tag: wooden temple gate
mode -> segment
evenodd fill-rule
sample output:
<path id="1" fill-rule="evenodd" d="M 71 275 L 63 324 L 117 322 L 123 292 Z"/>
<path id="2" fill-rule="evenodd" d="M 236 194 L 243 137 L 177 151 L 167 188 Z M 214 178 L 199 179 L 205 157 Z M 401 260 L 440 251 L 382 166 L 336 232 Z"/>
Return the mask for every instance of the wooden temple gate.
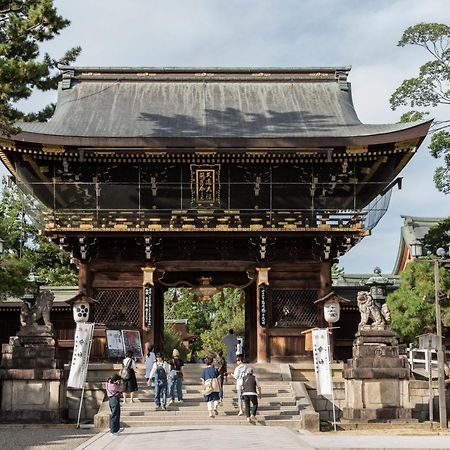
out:
<path id="1" fill-rule="evenodd" d="M 80 263 L 79 289 L 98 300 L 93 319 L 106 327 L 119 321 L 141 330 L 142 338 L 161 344 L 163 326 L 163 293 L 170 285 L 197 285 L 200 277 L 209 277 L 216 286 L 231 285 L 243 287 L 245 294 L 248 357 L 254 361 L 294 360 L 311 356 L 305 349 L 302 331 L 323 324 L 322 312 L 315 301 L 331 292 L 331 266 L 373 229 L 387 209 L 392 187 L 399 182 L 396 176 L 411 158 L 426 135 L 430 122 L 416 124 L 362 125 L 353 107 L 347 76 L 350 68 L 278 69 L 116 69 L 64 67 L 55 115 L 49 123 L 25 123 L 18 135 L 0 139 L 0 157 L 20 187 L 38 198 L 43 210 L 43 233 L 71 254 Z"/>

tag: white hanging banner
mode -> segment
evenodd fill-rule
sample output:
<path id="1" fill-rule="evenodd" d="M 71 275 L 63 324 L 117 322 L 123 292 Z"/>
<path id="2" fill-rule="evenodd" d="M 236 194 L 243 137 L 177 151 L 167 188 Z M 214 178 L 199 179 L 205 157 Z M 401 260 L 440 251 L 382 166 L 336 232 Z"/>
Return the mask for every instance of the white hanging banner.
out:
<path id="1" fill-rule="evenodd" d="M 86 378 L 89 360 L 91 344 L 94 328 L 94 323 L 77 323 L 74 342 L 74 349 L 67 386 L 69 387 L 81 389 L 84 385 Z"/>
<path id="2" fill-rule="evenodd" d="M 332 395 L 333 393 L 329 354 L 329 332 L 328 327 L 324 329 L 312 329 L 312 340 L 314 361 L 317 389 L 317 395 Z"/>

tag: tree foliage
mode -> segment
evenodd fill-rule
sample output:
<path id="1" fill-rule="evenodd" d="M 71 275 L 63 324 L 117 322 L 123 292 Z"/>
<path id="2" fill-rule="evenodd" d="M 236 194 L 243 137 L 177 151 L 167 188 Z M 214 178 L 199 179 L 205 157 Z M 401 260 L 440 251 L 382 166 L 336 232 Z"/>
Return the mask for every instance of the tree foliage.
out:
<path id="1" fill-rule="evenodd" d="M 53 105 L 48 106 L 38 113 L 26 115 L 15 106 L 18 101 L 29 98 L 34 89 L 44 91 L 56 89 L 60 77 L 56 70 L 58 64 L 68 64 L 74 61 L 81 51 L 80 47 L 72 48 L 59 58 L 55 59 L 46 53 L 40 58 L 40 44 L 51 40 L 70 24 L 70 21 L 59 15 L 55 6 L 53 0 L 0 0 L 0 134 L 9 135 L 18 131 L 12 124 L 17 119 L 46 121 L 52 114 L 54 109 Z"/>
<path id="2" fill-rule="evenodd" d="M 187 288 L 172 288 L 167 291 L 165 298 L 165 319 L 187 319 L 190 334 L 198 336 L 193 347 L 198 352 L 203 351 L 207 353 L 214 353 L 220 349 L 224 350 L 224 346 L 222 342 L 222 337 L 227 334 L 229 329 L 232 327 L 237 335 L 243 335 L 245 330 L 244 295 L 240 289 L 229 288 L 225 288 L 212 296 L 211 300 L 207 301 L 201 301 L 196 299 L 193 289 Z"/>
<path id="3" fill-rule="evenodd" d="M 0 283 L 0 295 L 11 295 L 20 296 L 28 284 L 26 279 L 31 270 L 54 285 L 72 285 L 77 283 L 78 276 L 75 268 L 71 266 L 69 256 L 43 237 L 38 235 L 37 229 L 30 216 L 30 206 L 35 201 L 21 192 L 18 188 L 4 177 L 2 181 L 2 187 L 0 197 L 0 237 L 4 242 L 4 252 L 1 258 Z"/>
<path id="4" fill-rule="evenodd" d="M 424 237 L 422 242 L 425 248 L 431 252 L 432 254 L 436 254 L 438 248 L 450 249 L 450 218 L 447 218 L 436 225 L 430 228 L 428 232 Z"/>
<path id="5" fill-rule="evenodd" d="M 406 29 L 397 45 L 399 46 L 415 45 L 424 48 L 431 56 L 431 60 L 421 65 L 417 76 L 406 80 L 395 90 L 390 99 L 391 106 L 394 110 L 401 106 L 406 106 L 422 108 L 435 107 L 439 105 L 450 105 L 450 26 L 438 23 L 420 23 Z M 443 158 L 443 165 L 437 168 L 434 175 L 434 179 L 437 189 L 446 194 L 450 193 L 450 134 L 447 129 L 450 124 L 450 120 L 435 121 L 433 128 L 434 133 L 429 147 L 431 155 L 436 158 Z M 414 110 L 402 115 L 401 121 L 407 122 L 423 119 L 429 112 L 424 110 Z"/>
<path id="6" fill-rule="evenodd" d="M 414 342 L 417 336 L 430 332 L 436 333 L 436 321 L 434 301 L 435 297 L 434 288 L 434 268 L 432 262 L 416 261 L 409 263 L 401 275 L 400 282 L 400 288 L 389 295 L 386 300 L 391 312 L 392 329 L 396 332 L 403 342 L 408 343 Z M 440 273 L 441 297 L 443 301 L 441 303 L 442 321 L 444 327 L 450 327 L 450 307 L 449 303 L 446 299 L 450 294 L 450 275 L 444 267 L 440 267 Z"/>

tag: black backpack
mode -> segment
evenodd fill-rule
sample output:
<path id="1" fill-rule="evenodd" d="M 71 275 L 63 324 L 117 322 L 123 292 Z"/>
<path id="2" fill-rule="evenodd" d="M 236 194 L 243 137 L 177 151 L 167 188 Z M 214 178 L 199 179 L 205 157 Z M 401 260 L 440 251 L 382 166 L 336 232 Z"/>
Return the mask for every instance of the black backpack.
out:
<path id="1" fill-rule="evenodd" d="M 163 384 L 167 382 L 167 374 L 165 369 L 163 365 L 161 364 L 162 365 L 157 365 L 156 369 L 155 380 L 158 384 Z"/>

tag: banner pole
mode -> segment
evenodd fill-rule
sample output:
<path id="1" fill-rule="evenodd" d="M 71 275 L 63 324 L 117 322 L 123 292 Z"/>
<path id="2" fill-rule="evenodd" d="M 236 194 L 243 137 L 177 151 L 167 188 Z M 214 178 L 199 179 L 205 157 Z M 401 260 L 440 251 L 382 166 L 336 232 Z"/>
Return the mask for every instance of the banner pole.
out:
<path id="1" fill-rule="evenodd" d="M 331 388 L 331 394 L 333 417 L 333 423 L 335 433 L 337 431 L 336 418 L 336 410 L 334 394 L 334 390 L 333 375 L 332 368 L 333 358 L 332 353 L 331 342 L 329 339 L 329 353 L 331 357 L 330 360 L 330 364 L 329 368 L 330 372 Z M 330 330 L 334 329 L 329 327 L 328 329 L 327 327 L 327 333 L 330 333 L 329 329 Z"/>
<path id="2" fill-rule="evenodd" d="M 89 362 L 91 349 L 92 346 L 95 323 L 94 323 L 90 333 L 88 349 L 87 356 L 87 363 L 84 369 L 83 378 L 83 383 L 80 400 L 78 415 L 76 427 L 78 430 L 80 427 L 80 423 L 81 413 L 83 402 L 85 389 L 85 385 L 87 376 Z"/>

